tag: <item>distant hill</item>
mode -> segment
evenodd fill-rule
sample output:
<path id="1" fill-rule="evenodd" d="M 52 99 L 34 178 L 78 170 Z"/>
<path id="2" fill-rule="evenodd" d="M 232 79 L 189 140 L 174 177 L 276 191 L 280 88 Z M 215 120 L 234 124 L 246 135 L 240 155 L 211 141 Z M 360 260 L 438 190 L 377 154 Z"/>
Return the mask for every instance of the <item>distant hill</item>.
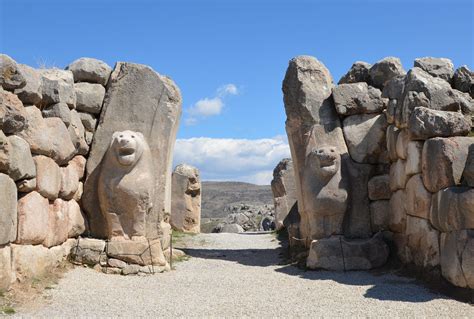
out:
<path id="1" fill-rule="evenodd" d="M 219 218 L 226 217 L 226 213 L 224 213 L 224 207 L 230 205 L 244 203 L 254 205 L 273 205 L 273 197 L 270 185 L 257 185 L 241 182 L 202 182 L 202 197 L 201 216 L 204 218 Z"/>

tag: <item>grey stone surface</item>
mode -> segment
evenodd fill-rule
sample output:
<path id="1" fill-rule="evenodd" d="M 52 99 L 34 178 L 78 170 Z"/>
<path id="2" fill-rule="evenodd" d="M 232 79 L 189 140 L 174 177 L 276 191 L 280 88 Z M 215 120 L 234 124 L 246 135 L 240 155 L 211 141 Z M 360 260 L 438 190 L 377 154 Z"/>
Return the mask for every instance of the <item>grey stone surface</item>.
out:
<path id="1" fill-rule="evenodd" d="M 24 129 L 16 134 L 21 137 L 29 143 L 32 154 L 37 154 L 49 156 L 53 156 L 53 150 L 52 139 L 50 135 L 50 130 L 48 126 L 43 118 L 40 110 L 35 106 L 29 106 L 24 108 L 24 110 L 28 124 Z"/>
<path id="2" fill-rule="evenodd" d="M 277 229 L 282 228 L 285 219 L 288 214 L 297 201 L 297 193 L 296 188 L 295 173 L 292 160 L 287 158 L 280 161 L 273 170 L 273 178 L 271 182 L 271 186 L 274 200 L 275 216 Z"/>
<path id="3" fill-rule="evenodd" d="M 95 225 L 103 225 L 103 220 L 97 215 L 98 209 L 98 201 L 96 197 L 97 181 L 98 176 L 96 169 L 100 163 L 109 145 L 113 133 L 126 129 L 133 130 L 143 133 L 152 151 L 155 185 L 155 200 L 153 204 L 153 209 L 147 216 L 147 238 L 155 238 L 161 235 L 161 222 L 164 218 L 163 214 L 170 214 L 171 196 L 171 170 L 173 150 L 181 112 L 181 96 L 179 90 L 171 79 L 160 75 L 147 66 L 129 63 L 118 62 L 111 76 L 107 93 L 101 115 L 101 121 L 97 128 L 87 164 L 88 177 L 84 186 L 83 203 L 88 215 L 92 231 L 95 236 L 104 236 L 95 227 Z"/>
<path id="4" fill-rule="evenodd" d="M 201 216 L 201 182 L 199 170 L 196 168 L 186 164 L 179 164 L 174 170 L 172 174 L 172 189 L 171 208 L 170 225 L 176 230 L 185 232 L 200 233 Z"/>
<path id="5" fill-rule="evenodd" d="M 0 86 L 7 90 L 12 91 L 18 88 L 24 87 L 26 83 L 25 77 L 19 68 L 18 64 L 9 56 L 4 54 L 0 54 Z"/>
<path id="6" fill-rule="evenodd" d="M 470 70 L 467 66 L 463 65 L 456 70 L 453 77 L 453 87 L 458 90 L 462 92 L 469 93 L 474 99 L 474 72 Z"/>
<path id="7" fill-rule="evenodd" d="M 340 84 L 333 89 L 333 97 L 337 113 L 344 116 L 357 114 L 380 113 L 386 106 L 388 100 L 381 97 L 381 91 L 373 87 L 369 86 L 364 82 L 358 82 L 360 83 L 344 84 Z"/>
<path id="8" fill-rule="evenodd" d="M 220 230 L 221 233 L 240 233 L 244 232 L 244 229 L 239 224 L 233 223 L 235 224 L 224 224 Z"/>
<path id="9" fill-rule="evenodd" d="M 47 105 L 58 103 L 62 102 L 67 104 L 71 108 L 75 108 L 76 102 L 76 94 L 74 88 L 74 84 L 72 72 L 63 70 L 55 69 L 44 69 L 40 71 L 42 78 L 42 93 L 43 97 L 42 104 Z"/>
<path id="10" fill-rule="evenodd" d="M 386 83 L 383 89 L 382 93 L 382 97 L 391 99 L 395 100 L 399 100 L 402 98 L 405 84 L 405 75 L 400 75 L 392 78 Z"/>
<path id="11" fill-rule="evenodd" d="M 407 176 L 411 176 L 415 174 L 421 173 L 421 159 L 423 146 L 423 142 L 417 141 L 410 141 L 407 145 L 407 157 L 406 161 L 405 172 Z"/>
<path id="12" fill-rule="evenodd" d="M 23 130 L 26 126 L 28 122 L 26 113 L 22 103 L 17 96 L 11 93 L 0 88 L 0 128 L 4 133 L 9 134 L 14 134 L 19 132 Z"/>
<path id="13" fill-rule="evenodd" d="M 21 73 L 25 77 L 26 84 L 24 87 L 15 89 L 14 92 L 25 105 L 37 105 L 41 102 L 42 98 L 42 77 L 38 71 L 28 66 L 23 64 L 19 64 L 18 67 Z"/>
<path id="14" fill-rule="evenodd" d="M 48 232 L 48 227 L 49 205 L 48 200 L 35 191 L 34 191 L 22 197 L 18 201 L 18 228 L 17 237 L 15 242 L 22 245 L 29 244 L 35 245 L 42 244 L 46 237 Z"/>
<path id="15" fill-rule="evenodd" d="M 36 175 L 36 170 L 34 162 L 31 154 L 29 145 L 26 141 L 19 137 L 14 135 L 8 136 L 8 142 L 10 146 L 9 158 L 8 171 L 8 175 L 15 181 L 26 179 L 34 178 Z"/>
<path id="16" fill-rule="evenodd" d="M 387 150 L 389 158 L 392 162 L 397 161 L 398 159 L 397 151 L 396 150 L 396 146 L 399 133 L 400 135 L 400 130 L 394 125 L 390 125 L 387 127 L 386 136 Z"/>
<path id="17" fill-rule="evenodd" d="M 62 200 L 58 198 L 53 202 L 49 204 L 49 208 L 47 222 L 47 232 L 43 244 L 46 247 L 51 247 L 60 245 L 68 239 L 68 229 L 69 219 L 67 207 L 67 203 Z"/>
<path id="18" fill-rule="evenodd" d="M 90 132 L 94 132 L 97 123 L 97 119 L 91 114 L 90 113 L 78 112 L 80 118 L 83 125 L 86 130 Z"/>
<path id="19" fill-rule="evenodd" d="M 384 175 L 380 175 L 372 177 L 368 182 L 368 195 L 370 200 L 375 200 L 390 199 L 391 195 L 390 184 L 390 176 L 386 174 Z"/>
<path id="20" fill-rule="evenodd" d="M 407 214 L 425 219 L 429 219 L 432 194 L 428 192 L 424 186 L 421 175 L 418 174 L 411 177 L 408 181 L 406 185 L 406 208 Z"/>
<path id="21" fill-rule="evenodd" d="M 454 66 L 450 59 L 444 58 L 425 57 L 423 58 L 417 58 L 414 62 L 414 66 L 422 69 L 434 77 L 438 77 L 450 82 L 454 74 Z"/>
<path id="22" fill-rule="evenodd" d="M 8 291 L 9 287 L 15 280 L 15 274 L 12 270 L 11 252 L 11 248 L 9 245 L 0 248 L 0 292 Z"/>
<path id="23" fill-rule="evenodd" d="M 73 84 L 76 93 L 77 99 L 76 109 L 79 111 L 87 112 L 95 114 L 99 114 L 101 110 L 105 94 L 105 89 L 102 85 L 83 82 Z"/>
<path id="24" fill-rule="evenodd" d="M 420 267 L 427 268 L 431 268 L 439 265 L 440 260 L 439 237 L 440 237 L 439 232 L 431 227 L 428 220 L 411 216 L 407 216 L 406 236 L 407 238 L 407 250 L 408 254 L 407 259 L 414 264 Z"/>
<path id="25" fill-rule="evenodd" d="M 399 233 L 404 233 L 406 229 L 406 194 L 404 190 L 398 190 L 392 194 L 390 201 L 390 210 L 389 229 L 394 232 Z"/>
<path id="26" fill-rule="evenodd" d="M 43 118 L 45 118 L 56 117 L 61 119 L 67 127 L 69 127 L 71 120 L 71 112 L 67 104 L 65 103 L 57 103 L 44 107 L 42 110 L 42 114 Z"/>
<path id="27" fill-rule="evenodd" d="M 474 288 L 474 256 L 472 252 L 474 251 L 474 230 L 460 230 L 441 234 L 440 239 L 440 260 L 442 276 L 456 286 Z"/>
<path id="28" fill-rule="evenodd" d="M 404 129 L 403 128 L 398 135 L 396 143 L 396 152 L 399 159 L 407 160 L 407 152 L 408 144 L 410 140 L 410 138 L 408 130 Z"/>
<path id="29" fill-rule="evenodd" d="M 67 164 L 70 159 L 76 154 L 76 149 L 71 140 L 70 135 L 66 126 L 60 118 L 53 117 L 44 119 L 44 121 L 48 129 L 49 136 L 52 146 L 52 158 L 60 165 Z"/>
<path id="30" fill-rule="evenodd" d="M 91 58 L 84 57 L 74 61 L 66 67 L 73 73 L 75 82 L 86 82 L 97 83 L 101 84 L 105 86 L 107 83 L 112 70 L 106 63 L 100 60 L 95 59 Z"/>
<path id="31" fill-rule="evenodd" d="M 407 180 L 406 169 L 406 161 L 401 159 L 399 159 L 399 160 L 391 165 L 390 170 L 390 188 L 393 192 L 399 189 L 404 189 L 406 185 Z"/>
<path id="32" fill-rule="evenodd" d="M 17 191 L 16 186 L 12 179 L 7 175 L 0 173 L 0 188 L 1 190 L 0 195 L 0 245 L 4 245 L 15 241 L 17 234 Z"/>
<path id="33" fill-rule="evenodd" d="M 371 228 L 373 233 L 381 231 L 388 230 L 388 226 L 390 221 L 390 204 L 389 200 L 378 200 L 370 203 L 371 224 Z"/>
<path id="34" fill-rule="evenodd" d="M 49 199 L 49 200 L 53 200 L 57 198 L 59 194 L 61 183 L 61 174 L 59 166 L 51 158 L 44 156 L 40 155 L 34 157 L 34 161 L 36 166 L 36 177 L 37 191 L 43 196 Z"/>
<path id="35" fill-rule="evenodd" d="M 167 263 L 162 250 L 161 244 L 159 239 L 154 240 L 134 241 L 131 240 L 117 241 L 109 241 L 106 248 L 107 256 L 124 261 L 125 262 L 144 266 L 145 265 L 166 265 Z"/>
<path id="36" fill-rule="evenodd" d="M 375 236 L 369 239 L 359 240 L 348 240 L 338 236 L 312 241 L 306 266 L 311 269 L 322 269 L 339 271 L 346 270 L 366 270 L 376 268 L 385 264 L 389 254 L 389 248 L 380 236 Z"/>
<path id="37" fill-rule="evenodd" d="M 393 124 L 395 123 L 397 108 L 397 100 L 393 99 L 390 99 L 387 104 L 387 108 L 385 113 L 387 120 L 387 121 L 389 124 Z"/>
<path id="38" fill-rule="evenodd" d="M 431 206 L 431 210 L 429 216 L 430 221 L 435 228 L 441 231 L 446 232 L 465 229 L 474 229 L 474 189 L 467 187 L 450 187 L 441 190 L 434 194 Z"/>
<path id="39" fill-rule="evenodd" d="M 463 173 L 462 177 L 465 184 L 466 184 L 471 187 L 474 187 L 474 144 L 470 144 L 468 152 L 468 155 Z"/>
<path id="40" fill-rule="evenodd" d="M 356 61 L 351 67 L 349 71 L 339 80 L 338 84 L 351 83 L 361 82 L 365 82 L 369 83 L 370 79 L 369 74 L 369 70 L 371 66 L 370 64 L 362 61 Z"/>
<path id="41" fill-rule="evenodd" d="M 369 73 L 372 85 L 378 88 L 383 88 L 387 82 L 391 80 L 394 77 L 402 75 L 406 73 L 401 63 L 400 59 L 393 57 L 387 57 L 375 63 L 370 69 Z"/>
<path id="42" fill-rule="evenodd" d="M 408 125 L 409 127 L 411 139 L 418 140 L 423 140 L 436 137 L 465 136 L 471 131 L 471 123 L 459 112 L 453 112 L 432 110 L 425 107 L 417 107 L 412 111 Z"/>
<path id="43" fill-rule="evenodd" d="M 2 130 L 0 130 L 0 172 L 7 173 L 8 173 L 9 161 L 9 155 L 11 151 L 11 145 L 9 144 L 8 137 L 4 134 Z"/>
<path id="44" fill-rule="evenodd" d="M 354 115 L 346 117 L 343 122 L 343 130 L 351 158 L 358 163 L 370 163 L 374 164 L 379 163 L 388 163 L 388 156 L 386 146 L 386 130 L 388 125 L 385 116 L 386 115 L 366 114 L 361 115 Z"/>
<path id="45" fill-rule="evenodd" d="M 68 132 L 72 142 L 76 150 L 76 153 L 82 155 L 87 155 L 89 151 L 89 145 L 86 140 L 86 132 L 83 124 L 79 114 L 76 110 L 71 110 L 71 122 L 68 128 Z"/>
<path id="46" fill-rule="evenodd" d="M 106 244 L 105 241 L 96 239 L 88 238 L 78 238 L 76 243 L 71 250 L 71 259 L 75 262 L 81 264 L 86 264 L 92 266 L 98 264 L 102 261 L 106 260 L 105 248 Z"/>
<path id="47" fill-rule="evenodd" d="M 422 173 L 424 185 L 430 192 L 435 193 L 444 188 L 460 184 L 467 158 L 469 148 L 474 142 L 474 137 L 452 137 L 450 138 L 434 138 L 427 140 L 424 144 L 422 155 Z"/>
<path id="48" fill-rule="evenodd" d="M 79 179 L 78 172 L 74 165 L 69 165 L 65 167 L 60 167 L 61 179 L 61 184 L 59 192 L 59 196 L 64 199 L 68 200 L 72 199 L 77 190 L 79 186 Z"/>

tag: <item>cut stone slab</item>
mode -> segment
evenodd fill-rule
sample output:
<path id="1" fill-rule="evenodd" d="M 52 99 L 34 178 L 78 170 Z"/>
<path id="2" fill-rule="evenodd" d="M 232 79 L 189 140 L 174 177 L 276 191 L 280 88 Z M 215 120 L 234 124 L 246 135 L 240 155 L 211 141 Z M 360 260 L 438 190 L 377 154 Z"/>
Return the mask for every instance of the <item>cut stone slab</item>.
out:
<path id="1" fill-rule="evenodd" d="M 17 234 L 17 191 L 16 186 L 12 179 L 7 175 L 0 173 L 0 188 L 1 190 L 0 195 L 0 245 L 4 245 L 9 243 L 15 241 Z"/>
<path id="2" fill-rule="evenodd" d="M 76 263 L 89 265 L 93 266 L 101 262 L 106 260 L 106 254 L 105 252 L 106 242 L 103 240 L 88 238 L 78 238 L 75 246 L 71 250 L 71 259 Z"/>
<path id="3" fill-rule="evenodd" d="M 368 183 L 368 195 L 370 200 L 377 200 L 390 199 L 391 195 L 390 184 L 390 176 L 388 175 L 379 175 L 371 178 Z"/>
<path id="4" fill-rule="evenodd" d="M 431 203 L 431 193 L 427 191 L 423 183 L 421 175 L 418 174 L 411 177 L 408 181 L 406 185 L 406 208 L 407 214 L 425 219 L 429 218 Z"/>
<path id="5" fill-rule="evenodd" d="M 465 229 L 474 229 L 474 189 L 467 187 L 448 187 L 450 188 L 443 189 L 433 195 L 433 198 L 429 217 L 431 222 L 434 227 L 441 231 L 446 232 Z"/>
<path id="6" fill-rule="evenodd" d="M 439 245 L 439 232 L 431 227 L 429 221 L 425 219 L 409 216 L 407 216 L 406 237 L 407 235 L 407 247 L 410 253 L 411 262 L 420 267 L 427 268 L 431 268 L 439 265 L 440 260 L 439 258 L 440 254 Z"/>
<path id="7" fill-rule="evenodd" d="M 279 162 L 273 171 L 273 178 L 271 182 L 271 186 L 274 200 L 276 227 L 277 230 L 281 229 L 284 225 L 283 224 L 286 217 L 297 200 L 297 192 L 296 187 L 295 174 L 292 159 L 286 158 Z"/>
<path id="8" fill-rule="evenodd" d="M 85 224 L 85 220 L 81 212 L 79 204 L 74 199 L 64 202 L 65 206 L 64 207 L 66 211 L 68 218 L 68 223 L 67 232 L 69 238 L 74 238 L 79 236 L 83 234 L 86 229 Z"/>
<path id="9" fill-rule="evenodd" d="M 59 245 L 66 241 L 68 238 L 68 218 L 66 206 L 67 205 L 63 200 L 58 198 L 53 203 L 49 205 L 48 224 L 46 237 L 43 243 L 44 247 L 51 247 Z"/>
<path id="10" fill-rule="evenodd" d="M 389 100 L 381 98 L 381 91 L 373 87 L 369 86 L 364 82 L 358 82 L 360 83 L 344 84 L 340 84 L 333 89 L 333 97 L 337 113 L 343 116 L 358 114 L 381 113 L 386 106 Z"/>
<path id="11" fill-rule="evenodd" d="M 396 101 L 402 99 L 405 83 L 405 75 L 399 75 L 401 76 L 396 76 L 394 77 L 386 83 L 383 89 L 382 93 L 382 97 L 391 99 Z"/>
<path id="12" fill-rule="evenodd" d="M 439 111 L 423 107 L 416 107 L 411 114 L 408 126 L 410 131 L 410 138 L 414 140 L 424 140 L 435 137 L 465 136 L 471 131 L 471 123 L 467 120 L 463 114 L 459 112 Z"/>
<path id="13" fill-rule="evenodd" d="M 45 107 L 42 111 L 43 118 L 45 118 L 56 117 L 61 119 L 67 127 L 70 125 L 71 119 L 71 113 L 69 108 L 67 104 L 65 103 L 57 103 Z"/>
<path id="14" fill-rule="evenodd" d="M 404 190 L 398 190 L 392 194 L 390 201 L 390 212 L 389 229 L 394 232 L 399 233 L 404 233 L 406 228 L 406 194 Z"/>
<path id="15" fill-rule="evenodd" d="M 156 240 L 147 241 L 149 240 L 139 241 L 126 240 L 120 241 L 111 241 L 107 243 L 107 255 L 110 257 L 121 260 L 125 262 L 144 266 L 145 265 L 166 265 L 166 260 L 163 253 L 160 240 L 156 238 Z"/>
<path id="16" fill-rule="evenodd" d="M 186 164 L 179 164 L 172 173 L 172 189 L 171 210 L 170 223 L 174 229 L 183 232 L 200 233 L 201 209 L 201 183 L 199 170 L 196 168 Z"/>
<path id="17" fill-rule="evenodd" d="M 30 147 L 28 143 L 20 137 L 14 135 L 8 136 L 8 143 L 10 147 L 8 166 L 8 175 L 15 181 L 34 178 L 36 175 L 36 169 L 34 161 L 30 151 Z"/>
<path id="18" fill-rule="evenodd" d="M 32 245 L 42 244 L 46 237 L 48 232 L 49 201 L 37 192 L 34 191 L 19 199 L 18 204 L 18 231 L 16 243 L 24 245 L 27 244 L 34 244 Z"/>
<path id="19" fill-rule="evenodd" d="M 386 84 L 389 81 L 394 77 L 403 75 L 406 73 L 401 63 L 400 59 L 393 57 L 387 57 L 375 63 L 370 69 L 369 73 L 372 85 L 378 88 L 382 89 Z"/>
<path id="20" fill-rule="evenodd" d="M 76 171 L 79 180 L 82 180 L 84 176 L 85 172 L 86 162 L 87 161 L 85 157 L 80 155 L 77 155 L 69 162 L 68 166 L 69 166 L 73 167 Z"/>
<path id="21" fill-rule="evenodd" d="M 467 159 L 468 152 L 470 145 L 474 144 L 474 137 L 453 137 L 449 138 L 434 138 L 427 140 L 424 144 L 422 155 L 422 172 L 424 185 L 430 192 L 435 193 L 444 188 L 461 184 L 460 183 Z"/>
<path id="22" fill-rule="evenodd" d="M 89 224 L 93 235 L 99 237 L 105 237 L 104 228 L 104 221 L 99 211 L 97 192 L 98 167 L 110 143 L 112 134 L 117 131 L 130 130 L 141 132 L 147 141 L 152 152 L 153 159 L 155 187 L 154 193 L 156 194 L 152 210 L 147 216 L 147 238 L 159 238 L 162 234 L 161 224 L 164 214 L 169 214 L 171 210 L 171 185 L 172 157 L 181 111 L 181 95 L 178 88 L 171 79 L 160 75 L 147 66 L 129 63 L 118 62 L 111 77 L 99 122 L 94 138 L 87 164 L 88 177 L 84 186 L 83 203 L 89 219 Z"/>
<path id="23" fill-rule="evenodd" d="M 86 140 L 86 133 L 80 117 L 77 111 L 72 109 L 70 113 L 71 117 L 71 123 L 68 129 L 69 134 L 71 141 L 75 147 L 77 154 L 83 155 L 87 155 L 89 151 L 89 146 Z"/>
<path id="24" fill-rule="evenodd" d="M 24 87 L 26 84 L 26 80 L 17 63 L 9 56 L 4 54 L 0 54 L 0 86 L 7 90 L 12 91 L 16 89 Z"/>
<path id="25" fill-rule="evenodd" d="M 400 132 L 400 130 L 394 125 L 390 125 L 387 127 L 386 136 L 387 146 L 387 150 L 389 158 L 392 162 L 394 162 L 398 160 L 398 156 L 397 154 L 396 147 L 398 136 Z"/>
<path id="26" fill-rule="evenodd" d="M 405 172 L 407 176 L 411 176 L 416 174 L 421 173 L 421 160 L 422 156 L 423 142 L 415 141 L 410 141 L 407 145 L 407 156 L 405 168 Z"/>
<path id="27" fill-rule="evenodd" d="M 388 226 L 390 221 L 390 204 L 389 200 L 378 200 L 370 203 L 371 223 L 371 228 L 373 233 L 380 232 L 378 231 L 388 230 Z"/>
<path id="28" fill-rule="evenodd" d="M 338 271 L 349 270 L 366 270 L 376 268 L 385 264 L 389 254 L 389 248 L 380 236 L 375 236 L 369 239 L 361 240 L 350 240 L 345 239 L 340 236 L 331 236 L 333 237 L 312 241 L 309 252 L 306 265 L 311 269 L 321 269 Z"/>
<path id="29" fill-rule="evenodd" d="M 37 190 L 40 194 L 47 198 L 51 200 L 57 199 L 59 194 L 61 183 L 61 174 L 59 166 L 50 158 L 45 156 L 40 155 L 34 157 L 34 161 L 36 166 L 37 176 L 36 178 Z"/>
<path id="30" fill-rule="evenodd" d="M 69 165 L 66 167 L 60 167 L 61 175 L 61 184 L 59 194 L 60 197 L 67 200 L 72 199 L 78 188 L 79 184 L 79 178 L 77 168 L 73 165 Z"/>
<path id="31" fill-rule="evenodd" d="M 29 66 L 23 64 L 19 64 L 18 67 L 21 73 L 25 77 L 26 84 L 24 87 L 15 89 L 14 92 L 22 102 L 26 105 L 39 105 L 42 99 L 42 78 L 39 72 Z"/>
<path id="32" fill-rule="evenodd" d="M 450 59 L 444 58 L 425 57 L 423 58 L 417 58 L 414 62 L 414 66 L 422 69 L 434 77 L 438 77 L 450 82 L 454 74 L 454 66 Z"/>
<path id="33" fill-rule="evenodd" d="M 60 165 L 67 164 L 70 159 L 76 154 L 76 149 L 71 140 L 70 135 L 66 126 L 63 121 L 59 118 L 54 117 L 43 119 L 49 130 L 49 135 L 51 138 L 52 149 L 53 151 L 52 158 Z"/>
<path id="34" fill-rule="evenodd" d="M 407 152 L 408 144 L 410 140 L 410 136 L 409 135 L 408 130 L 402 129 L 398 135 L 396 145 L 396 151 L 398 158 L 405 160 L 406 160 L 407 156 Z"/>
<path id="35" fill-rule="evenodd" d="M 470 93 L 470 96 L 474 98 L 474 72 L 470 70 L 467 66 L 463 65 L 456 70 L 453 77 L 453 87 L 461 92 Z"/>
<path id="36" fill-rule="evenodd" d="M 343 130 L 351 158 L 358 163 L 372 163 L 370 164 L 384 163 L 388 163 L 388 156 L 386 146 L 386 131 L 388 124 L 385 115 L 367 114 L 363 114 L 361 115 L 354 115 L 346 117 L 343 122 Z"/>
<path id="37" fill-rule="evenodd" d="M 75 108 L 76 102 L 76 93 L 74 89 L 74 82 L 72 72 L 66 70 L 52 69 L 45 69 L 39 71 L 42 77 L 42 94 L 43 98 L 42 102 L 44 105 L 48 105 L 58 103 L 66 103 L 71 109 Z"/>
<path id="38" fill-rule="evenodd" d="M 105 89 L 102 85 L 83 82 L 74 84 L 75 92 L 76 90 L 77 102 L 76 107 L 78 111 L 89 112 L 89 113 L 98 114 L 100 113 L 105 94 Z"/>
<path id="39" fill-rule="evenodd" d="M 370 80 L 369 73 L 371 66 L 370 64 L 362 61 L 356 61 L 351 67 L 349 71 L 339 80 L 338 84 L 353 83 L 361 82 L 365 82 L 369 83 Z"/>
<path id="40" fill-rule="evenodd" d="M 22 131 L 26 126 L 28 122 L 31 125 L 27 119 L 27 115 L 24 108 L 22 103 L 17 96 L 11 93 L 0 88 L 0 129 L 6 134 L 14 134 Z"/>
<path id="41" fill-rule="evenodd" d="M 78 59 L 68 65 L 66 69 L 70 70 L 73 74 L 75 82 L 87 82 L 96 83 L 100 84 L 104 86 L 106 85 L 110 76 L 112 69 L 103 61 L 91 58 L 85 57 Z"/>
<path id="42" fill-rule="evenodd" d="M 401 159 L 399 159 L 399 160 L 391 165 L 390 170 L 390 188 L 392 192 L 393 192 L 400 189 L 405 189 L 406 184 L 407 180 L 406 171 L 406 161 Z"/>
<path id="43" fill-rule="evenodd" d="M 30 145 L 30 149 L 32 154 L 36 154 L 48 156 L 53 156 L 53 151 L 52 138 L 50 135 L 50 130 L 48 126 L 43 118 L 40 110 L 35 106 L 29 106 L 24 108 L 24 110 L 28 124 L 25 129 L 17 133 L 17 135 L 24 139 Z"/>
<path id="44" fill-rule="evenodd" d="M 474 253 L 474 230 L 462 230 L 446 233 L 442 233 L 440 237 L 440 259 L 441 269 L 443 277 L 456 286 L 474 288 Z"/>
<path id="45" fill-rule="evenodd" d="M 12 272 L 11 250 L 10 246 L 7 246 L 0 248 L 0 293 L 6 292 L 15 279 L 15 275 L 13 271 Z"/>

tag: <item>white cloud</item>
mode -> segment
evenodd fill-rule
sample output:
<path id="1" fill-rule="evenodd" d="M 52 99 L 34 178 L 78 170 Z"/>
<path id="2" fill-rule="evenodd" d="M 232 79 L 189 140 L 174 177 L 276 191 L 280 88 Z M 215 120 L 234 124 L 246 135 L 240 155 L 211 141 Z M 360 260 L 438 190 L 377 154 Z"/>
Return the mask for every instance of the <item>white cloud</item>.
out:
<path id="1" fill-rule="evenodd" d="M 200 169 L 203 180 L 211 180 L 242 181 L 259 184 L 269 184 L 272 178 L 272 172 L 277 163 L 283 158 L 290 157 L 290 153 L 288 143 L 281 137 L 251 140 L 247 139 L 224 139 L 200 137 L 201 138 L 179 139 L 176 142 L 174 157 L 174 164 L 187 163 Z"/>
<path id="2" fill-rule="evenodd" d="M 230 83 L 223 85 L 217 89 L 215 97 L 211 98 L 207 97 L 199 100 L 192 106 L 186 110 L 187 116 L 185 119 L 185 125 L 193 125 L 197 124 L 198 120 L 206 118 L 211 116 L 215 116 L 220 114 L 225 105 L 224 100 L 225 97 L 231 95 L 236 95 L 240 92 L 235 84 Z"/>

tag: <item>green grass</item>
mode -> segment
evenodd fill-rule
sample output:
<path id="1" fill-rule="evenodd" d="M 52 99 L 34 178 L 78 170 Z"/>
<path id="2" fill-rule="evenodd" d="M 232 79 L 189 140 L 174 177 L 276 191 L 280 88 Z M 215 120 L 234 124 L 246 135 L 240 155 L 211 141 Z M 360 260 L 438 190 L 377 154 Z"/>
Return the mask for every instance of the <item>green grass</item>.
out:
<path id="1" fill-rule="evenodd" d="M 182 239 L 188 237 L 197 235 L 194 233 L 189 233 L 173 230 L 172 233 L 172 243 L 175 244 L 181 240 Z"/>
<path id="2" fill-rule="evenodd" d="M 474 131 L 472 131 L 467 135 L 470 137 L 474 137 Z"/>
<path id="3" fill-rule="evenodd" d="M 16 312 L 14 308 L 10 306 L 1 306 L 0 309 L 0 314 L 4 314 L 9 315 L 15 314 Z"/>

